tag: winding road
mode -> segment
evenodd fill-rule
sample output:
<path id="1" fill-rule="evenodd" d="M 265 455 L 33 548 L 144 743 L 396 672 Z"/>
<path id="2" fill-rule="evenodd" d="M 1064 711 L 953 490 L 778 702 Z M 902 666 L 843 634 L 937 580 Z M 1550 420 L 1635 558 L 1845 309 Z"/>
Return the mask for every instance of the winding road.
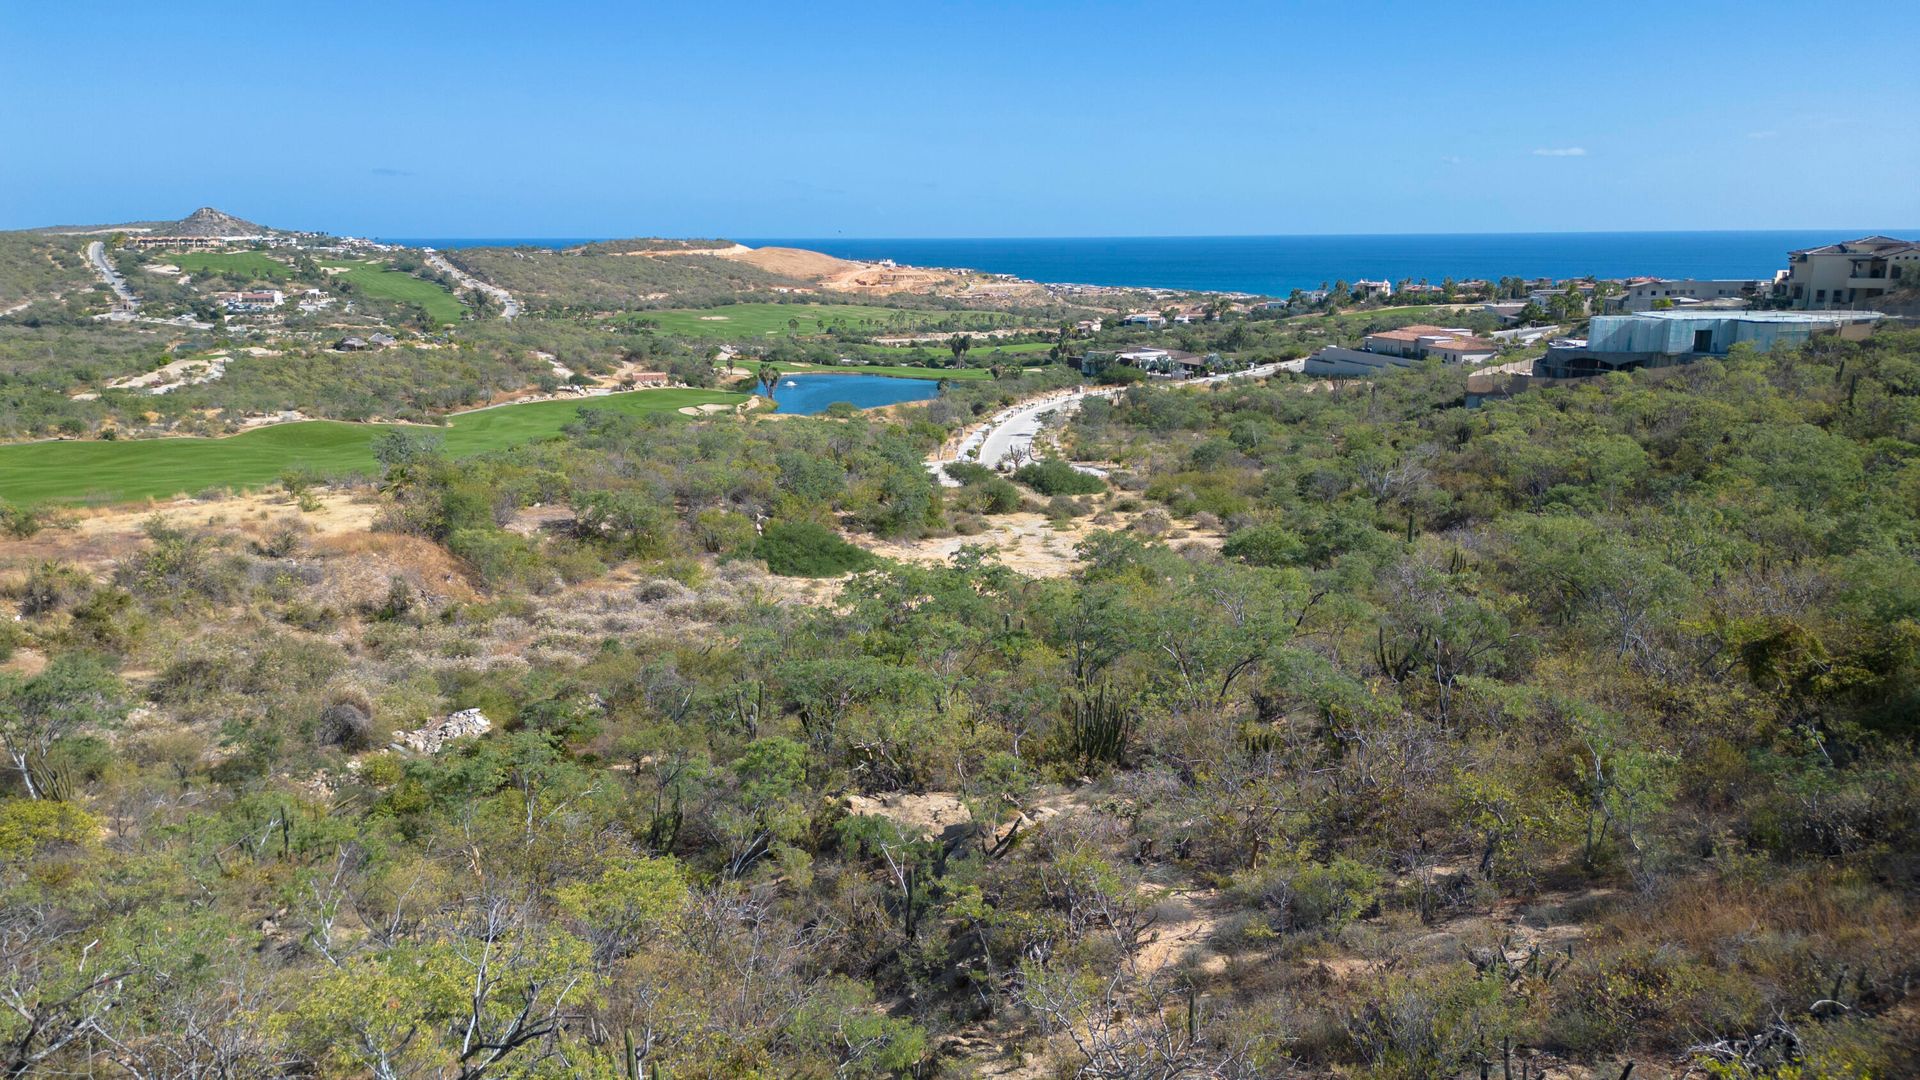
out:
<path id="1" fill-rule="evenodd" d="M 120 303 L 114 310 L 103 317 L 109 320 L 116 321 L 131 321 L 137 316 L 139 301 L 124 279 L 106 256 L 104 242 L 96 240 L 88 243 L 87 254 L 96 274 L 111 288 Z"/>
<path id="2" fill-rule="evenodd" d="M 503 319 L 510 321 L 516 318 L 520 312 L 520 304 L 506 289 L 482 281 L 457 267 L 438 252 L 430 248 L 425 250 L 425 262 L 452 278 L 464 287 L 485 294 L 500 304 Z"/>
<path id="3" fill-rule="evenodd" d="M 927 468 L 943 486 L 957 487 L 961 484 L 947 476 L 942 466 L 950 462 L 971 460 L 995 470 L 1031 459 L 1033 442 L 1050 422 L 1067 418 L 1089 397 L 1112 397 L 1124 391 L 1125 387 L 1083 388 L 1055 392 L 1003 409 L 983 426 L 966 435 L 949 455 L 944 448 L 926 461 Z M 1210 385 L 1236 379 L 1265 377 L 1284 370 L 1301 371 L 1301 360 L 1252 367 L 1246 370 L 1188 380 L 1174 386 Z M 1098 470 L 1076 465 L 1081 470 L 1098 474 Z"/>

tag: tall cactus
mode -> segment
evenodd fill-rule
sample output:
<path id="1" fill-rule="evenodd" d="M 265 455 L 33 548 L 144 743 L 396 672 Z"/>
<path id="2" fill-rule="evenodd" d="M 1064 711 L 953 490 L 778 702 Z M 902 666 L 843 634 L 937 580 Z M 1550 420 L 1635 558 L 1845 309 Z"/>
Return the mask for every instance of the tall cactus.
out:
<path id="1" fill-rule="evenodd" d="M 1072 755 L 1086 768 L 1101 764 L 1124 764 L 1133 718 L 1133 704 L 1108 685 L 1103 685 L 1088 693 L 1069 696 L 1065 708 L 1065 716 Z"/>

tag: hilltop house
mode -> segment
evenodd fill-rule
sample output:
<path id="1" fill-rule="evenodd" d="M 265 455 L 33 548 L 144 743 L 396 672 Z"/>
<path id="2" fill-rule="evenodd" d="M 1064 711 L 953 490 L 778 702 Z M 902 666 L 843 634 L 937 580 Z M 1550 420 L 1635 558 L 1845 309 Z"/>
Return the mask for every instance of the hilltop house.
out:
<path id="1" fill-rule="evenodd" d="M 1163 328 L 1166 324 L 1166 318 L 1157 312 L 1137 312 L 1128 314 L 1122 321 L 1123 325 L 1134 326 L 1143 326 L 1155 329 Z"/>
<path id="2" fill-rule="evenodd" d="M 1385 280 L 1372 281 L 1374 280 L 1361 279 L 1354 282 L 1351 287 L 1352 296 L 1362 299 L 1378 295 L 1384 297 L 1389 295 L 1393 292 L 1392 282 Z"/>
<path id="3" fill-rule="evenodd" d="M 1775 286 L 1775 296 L 1796 310 L 1837 310 L 1876 298 L 1896 289 L 1920 286 L 1920 242 L 1875 236 L 1790 252 L 1788 270 Z"/>

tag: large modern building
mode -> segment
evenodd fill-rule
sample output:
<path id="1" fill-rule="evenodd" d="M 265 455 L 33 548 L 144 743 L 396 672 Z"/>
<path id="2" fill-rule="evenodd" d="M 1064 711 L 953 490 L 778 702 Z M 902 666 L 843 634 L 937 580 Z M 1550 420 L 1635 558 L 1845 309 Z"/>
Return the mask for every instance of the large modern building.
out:
<path id="1" fill-rule="evenodd" d="M 1795 310 L 1844 310 L 1897 289 L 1920 287 L 1920 243 L 1877 235 L 1844 242 L 1790 252 L 1788 271 L 1776 286 L 1776 298 Z"/>
<path id="2" fill-rule="evenodd" d="M 1725 356 L 1738 344 L 1764 352 L 1778 346 L 1797 346 L 1817 334 L 1834 333 L 1855 340 L 1865 337 L 1881 313 L 1866 311 L 1795 312 L 1787 311 L 1707 311 L 1663 310 L 1632 314 L 1594 316 L 1590 321 L 1588 339 L 1554 344 L 1534 368 L 1537 375 L 1548 378 L 1574 378 L 1614 372 L 1686 364 L 1705 357 Z"/>

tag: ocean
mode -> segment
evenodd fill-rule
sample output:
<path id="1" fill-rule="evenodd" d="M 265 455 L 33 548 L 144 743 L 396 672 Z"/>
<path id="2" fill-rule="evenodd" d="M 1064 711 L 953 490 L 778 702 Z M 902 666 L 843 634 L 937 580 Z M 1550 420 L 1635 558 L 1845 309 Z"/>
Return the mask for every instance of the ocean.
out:
<path id="1" fill-rule="evenodd" d="M 1878 233 L 1914 236 L 1916 229 L 1841 229 L 1823 230 L 1578 233 L 951 239 L 743 238 L 746 245 L 800 247 L 857 260 L 891 259 L 906 265 L 969 268 L 1049 282 L 1240 292 L 1277 296 L 1343 279 L 1426 280 L 1437 285 L 1446 278 L 1551 277 L 1767 278 L 1785 267 L 1787 251 Z M 397 240 L 392 242 L 447 248 L 523 244 L 565 248 L 585 241 L 577 239 L 494 239 Z"/>

